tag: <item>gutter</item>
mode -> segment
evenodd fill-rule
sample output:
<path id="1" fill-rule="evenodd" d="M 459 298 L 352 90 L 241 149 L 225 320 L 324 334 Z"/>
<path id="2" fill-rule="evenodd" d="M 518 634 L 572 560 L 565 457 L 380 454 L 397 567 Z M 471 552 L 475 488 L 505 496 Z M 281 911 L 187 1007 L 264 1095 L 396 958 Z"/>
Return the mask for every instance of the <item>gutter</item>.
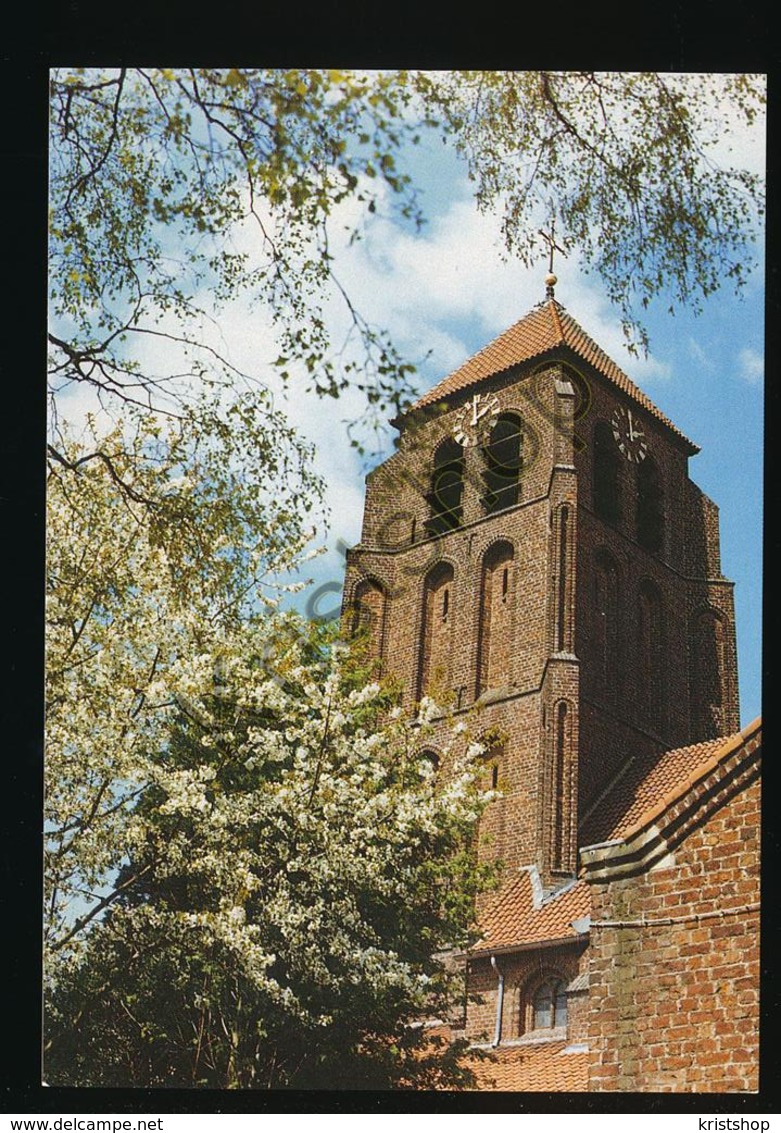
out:
<path id="1" fill-rule="evenodd" d="M 511 944 L 489 948 L 477 948 L 455 954 L 470 960 L 491 957 L 492 965 L 494 956 L 524 951 L 530 951 L 553 947 L 578 944 L 583 938 L 583 930 L 567 936 L 520 943 Z"/>
<path id="2" fill-rule="evenodd" d="M 490 958 L 491 965 L 498 977 L 496 1017 L 493 1047 L 498 1047 L 501 1041 L 503 1008 L 504 984 L 505 977 L 498 967 L 495 956 L 492 954 Z"/>

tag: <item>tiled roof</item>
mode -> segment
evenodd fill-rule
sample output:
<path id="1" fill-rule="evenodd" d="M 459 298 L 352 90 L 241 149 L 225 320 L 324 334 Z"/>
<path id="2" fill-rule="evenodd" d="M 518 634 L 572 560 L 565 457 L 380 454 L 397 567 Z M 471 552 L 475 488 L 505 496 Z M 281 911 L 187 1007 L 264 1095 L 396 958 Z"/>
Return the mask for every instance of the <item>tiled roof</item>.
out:
<path id="1" fill-rule="evenodd" d="M 566 886 L 547 898 L 542 898 L 533 867 L 524 869 L 505 883 L 480 917 L 480 925 L 483 936 L 474 950 L 478 952 L 570 938 L 576 939 L 578 935 L 571 922 L 590 915 L 590 889 L 586 882 L 578 881 Z"/>
<path id="2" fill-rule="evenodd" d="M 510 1046 L 497 1048 L 481 1059 L 469 1062 L 477 1080 L 474 1088 L 478 1090 L 519 1091 L 583 1092 L 588 1090 L 588 1076 L 589 1052 L 580 1049 L 565 1052 L 567 1045 L 566 1040 L 535 1045 Z"/>
<path id="3" fill-rule="evenodd" d="M 586 333 L 583 329 L 555 299 L 548 299 L 535 307 L 525 316 L 426 393 L 411 407 L 412 411 L 431 405 L 517 365 L 562 347 L 568 347 L 684 441 L 691 454 L 700 450 L 653 403 Z"/>
<path id="4" fill-rule="evenodd" d="M 580 846 L 588 846 L 623 838 L 653 808 L 680 792 L 724 750 L 739 740 L 742 734 L 737 732 L 734 736 L 720 737 L 669 751 L 659 755 L 652 754 L 637 758 L 627 764 L 626 769 L 586 818 L 579 833 Z"/>

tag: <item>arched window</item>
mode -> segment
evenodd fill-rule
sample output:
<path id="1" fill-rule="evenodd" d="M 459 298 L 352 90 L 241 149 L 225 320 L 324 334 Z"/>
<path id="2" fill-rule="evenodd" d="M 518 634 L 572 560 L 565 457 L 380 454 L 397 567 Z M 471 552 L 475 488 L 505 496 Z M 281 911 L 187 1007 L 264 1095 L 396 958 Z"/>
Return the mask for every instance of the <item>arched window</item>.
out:
<path id="1" fill-rule="evenodd" d="M 503 541 L 494 545 L 485 556 L 482 571 L 479 613 L 479 639 L 477 695 L 488 689 L 507 686 L 511 679 L 512 638 L 515 585 L 514 549 L 511 544 Z"/>
<path id="2" fill-rule="evenodd" d="M 604 551 L 596 556 L 593 580 L 594 654 L 593 674 L 595 687 L 604 701 L 616 698 L 619 669 L 619 582 L 618 569 L 613 558 Z"/>
<path id="3" fill-rule="evenodd" d="M 664 692 L 666 664 L 664 653 L 662 603 L 661 596 L 656 586 L 648 580 L 641 584 L 638 601 L 639 667 L 639 694 L 638 701 L 646 721 L 660 731 L 664 724 L 665 700 Z"/>
<path id="4" fill-rule="evenodd" d="M 436 774 L 440 766 L 440 759 L 438 754 L 432 749 L 424 749 L 419 754 L 419 758 L 422 764 L 430 769 L 430 774 Z"/>
<path id="5" fill-rule="evenodd" d="M 567 1023 L 567 1008 L 566 981 L 559 979 L 549 979 L 537 987 L 532 998 L 531 1009 L 531 1026 L 533 1030 L 545 1030 L 565 1027 Z"/>
<path id="6" fill-rule="evenodd" d="M 561 700 L 554 707 L 552 719 L 552 731 L 548 780 L 548 797 L 546 808 L 548 815 L 548 859 L 552 870 L 556 872 L 567 872 L 572 869 L 573 844 L 572 783 L 572 739 L 573 717 L 568 701 Z"/>
<path id="7" fill-rule="evenodd" d="M 484 770 L 480 778 L 480 785 L 483 790 L 498 790 L 501 776 L 501 769 L 505 753 L 505 743 L 495 733 L 491 735 L 484 735 L 482 739 L 485 749 L 481 759 Z"/>
<path id="8" fill-rule="evenodd" d="M 660 474 L 656 465 L 649 457 L 637 467 L 637 498 L 636 531 L 638 542 L 650 551 L 658 551 L 662 549 L 664 536 L 664 515 L 663 494 Z"/>
<path id="9" fill-rule="evenodd" d="M 492 427 L 487 444 L 484 449 L 485 467 L 483 474 L 485 489 L 483 499 L 485 510 L 489 514 L 514 505 L 519 501 L 520 477 L 522 465 L 522 435 L 520 418 L 516 414 L 508 413 L 500 416 Z"/>
<path id="10" fill-rule="evenodd" d="M 452 565 L 442 562 L 432 569 L 424 580 L 421 647 L 418 696 L 450 693 L 451 685 L 451 675 L 454 614 L 453 593 L 454 572 Z"/>
<path id="11" fill-rule="evenodd" d="M 556 567 L 555 640 L 555 651 L 560 652 L 572 651 L 572 591 L 570 583 L 572 572 L 574 548 L 571 515 L 571 508 L 566 504 L 559 507 L 556 512 L 554 537 L 556 545 L 555 556 Z"/>
<path id="12" fill-rule="evenodd" d="M 355 589 L 353 604 L 353 634 L 363 638 L 372 657 L 381 663 L 383 655 L 385 641 L 386 597 L 384 588 L 375 580 L 363 579 Z"/>
<path id="13" fill-rule="evenodd" d="M 595 513 L 604 520 L 614 526 L 618 525 L 620 518 L 620 495 L 619 486 L 620 456 L 614 440 L 612 431 L 607 423 L 599 422 L 594 429 L 593 478 L 593 504 Z"/>
<path id="14" fill-rule="evenodd" d="M 432 535 L 442 534 L 459 526 L 462 520 L 462 505 L 464 466 L 463 448 L 452 438 L 448 438 L 440 444 L 435 453 L 433 471 L 431 481 L 431 488 L 426 497 L 430 507 L 430 516 L 425 525 L 428 533 Z"/>
<path id="15" fill-rule="evenodd" d="M 723 729 L 722 715 L 724 698 L 725 648 L 725 628 L 721 617 L 713 610 L 701 610 L 692 621 L 690 631 L 691 653 L 690 669 L 691 711 L 695 740 L 702 740 L 719 735 Z"/>

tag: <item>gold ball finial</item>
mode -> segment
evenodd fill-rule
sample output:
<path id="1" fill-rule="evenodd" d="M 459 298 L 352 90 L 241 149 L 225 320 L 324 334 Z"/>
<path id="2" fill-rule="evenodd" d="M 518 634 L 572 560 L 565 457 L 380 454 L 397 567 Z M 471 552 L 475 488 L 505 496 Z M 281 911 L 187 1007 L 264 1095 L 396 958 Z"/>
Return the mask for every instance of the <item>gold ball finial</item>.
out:
<path id="1" fill-rule="evenodd" d="M 548 298 L 554 298 L 554 288 L 557 282 L 557 276 L 551 271 L 545 276 L 546 294 Z"/>

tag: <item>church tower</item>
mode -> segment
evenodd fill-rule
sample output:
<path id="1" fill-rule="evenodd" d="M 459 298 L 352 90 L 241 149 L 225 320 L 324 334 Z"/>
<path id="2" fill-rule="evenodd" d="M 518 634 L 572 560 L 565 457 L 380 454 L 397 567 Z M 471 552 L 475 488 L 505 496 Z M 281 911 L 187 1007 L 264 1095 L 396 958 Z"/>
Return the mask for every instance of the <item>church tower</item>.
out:
<path id="1" fill-rule="evenodd" d="M 395 422 L 400 432 L 397 451 L 367 478 L 362 541 L 348 553 L 344 613 L 350 628 L 365 626 L 379 670 L 400 680 L 408 711 L 425 695 L 464 718 L 489 745 L 485 775 L 502 791 L 482 820 L 492 850 L 511 867 L 536 866 L 547 892 L 575 875 L 580 828 L 631 760 L 734 732 L 739 726 L 732 584 L 721 575 L 717 508 L 688 478 L 688 458 L 699 451 L 556 302 L 550 286 L 547 299 L 423 396 Z M 452 724 L 443 717 L 440 733 L 425 742 L 432 759 L 439 760 Z"/>

